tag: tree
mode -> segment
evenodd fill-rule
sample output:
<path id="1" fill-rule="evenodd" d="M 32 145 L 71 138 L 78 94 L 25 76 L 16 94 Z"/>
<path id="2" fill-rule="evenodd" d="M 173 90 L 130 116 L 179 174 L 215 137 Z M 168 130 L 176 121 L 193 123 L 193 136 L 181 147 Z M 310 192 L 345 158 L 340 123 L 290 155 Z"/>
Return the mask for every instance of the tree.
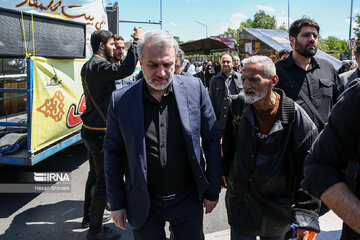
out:
<path id="1" fill-rule="evenodd" d="M 226 34 L 232 33 L 234 39 L 235 55 L 239 54 L 238 53 L 239 36 L 240 32 L 240 28 L 236 29 L 229 28 L 223 33 Z"/>
<path id="2" fill-rule="evenodd" d="M 354 32 L 356 36 L 357 42 L 360 40 L 360 26 L 359 28 L 360 24 L 360 14 L 356 14 L 355 19 L 356 24 L 357 22 L 357 26 L 353 28 Z"/>
<path id="3" fill-rule="evenodd" d="M 241 23 L 238 29 L 233 29 L 229 28 L 223 33 L 225 34 L 232 33 L 234 38 L 235 44 L 235 50 L 236 48 L 235 54 L 237 54 L 237 52 L 239 41 L 239 35 L 243 28 L 252 28 L 271 29 L 279 29 L 287 31 L 287 30 L 284 26 L 280 26 L 279 28 L 276 27 L 276 21 L 275 16 L 271 16 L 267 14 L 264 11 L 260 10 L 256 13 L 255 12 L 253 19 L 250 18 L 245 21 Z"/>
<path id="4" fill-rule="evenodd" d="M 279 25 L 278 29 L 281 30 L 288 32 L 288 28 L 286 28 L 284 24 L 280 26 Z"/>
<path id="5" fill-rule="evenodd" d="M 250 19 L 250 18 L 240 24 L 240 28 L 252 28 L 271 29 L 277 29 L 276 25 L 276 21 L 275 16 L 271 16 L 265 13 L 264 11 L 260 10 L 254 15 L 254 20 Z"/>
<path id="6" fill-rule="evenodd" d="M 342 40 L 334 36 L 330 36 L 326 39 L 324 39 L 320 38 L 318 48 L 324 51 L 338 51 L 344 54 L 348 54 L 348 50 L 346 40 Z"/>

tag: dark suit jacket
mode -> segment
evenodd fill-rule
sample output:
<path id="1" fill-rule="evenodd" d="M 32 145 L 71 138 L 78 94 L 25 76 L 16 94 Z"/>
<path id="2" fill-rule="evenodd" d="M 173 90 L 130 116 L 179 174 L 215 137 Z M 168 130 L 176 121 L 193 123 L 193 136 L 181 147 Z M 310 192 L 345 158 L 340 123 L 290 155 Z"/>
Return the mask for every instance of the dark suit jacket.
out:
<path id="1" fill-rule="evenodd" d="M 144 78 L 134 84 L 113 92 L 108 112 L 107 123 L 107 129 L 104 143 L 105 163 L 105 172 L 108 197 L 112 210 L 126 209 L 128 221 L 134 229 L 139 229 L 145 223 L 150 207 L 150 201 L 147 189 L 147 167 L 144 123 L 143 84 Z M 217 199 L 220 191 L 221 164 L 219 138 L 215 116 L 207 91 L 199 79 L 178 75 L 174 75 L 172 79 L 173 87 L 182 125 L 178 126 L 183 130 L 191 168 L 197 187 L 199 200 L 208 196 Z M 206 170 L 205 161 L 201 152 L 200 141 L 204 151 L 206 160 Z"/>

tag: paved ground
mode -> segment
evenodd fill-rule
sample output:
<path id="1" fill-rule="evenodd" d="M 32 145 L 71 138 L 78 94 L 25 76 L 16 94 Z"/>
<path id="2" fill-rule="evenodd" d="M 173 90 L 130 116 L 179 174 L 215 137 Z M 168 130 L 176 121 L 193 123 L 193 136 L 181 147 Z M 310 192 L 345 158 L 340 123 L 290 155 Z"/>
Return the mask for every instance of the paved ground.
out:
<path id="1" fill-rule="evenodd" d="M 64 172 L 71 172 L 71 193 L 26 193 L 0 194 L 0 240 L 69 240 L 86 239 L 86 230 L 80 228 L 80 223 L 82 219 L 82 212 L 84 193 L 84 187 L 87 175 L 88 168 L 87 157 L 85 149 L 82 145 L 78 145 L 63 151 L 31 168 L 15 167 L 4 166 L 0 167 L 0 174 L 6 172 L 24 172 L 33 171 Z M 230 239 L 224 203 L 224 191 L 222 191 L 219 203 L 212 214 L 205 215 L 204 220 L 204 230 L 207 240 L 221 240 Z M 321 218 L 320 222 L 323 232 L 316 238 L 319 240 L 336 240 L 340 238 L 341 220 L 331 212 Z M 120 240 L 131 240 L 132 238 L 129 227 L 127 231 L 123 231 Z M 105 225 L 115 229 L 114 224 L 110 221 Z"/>

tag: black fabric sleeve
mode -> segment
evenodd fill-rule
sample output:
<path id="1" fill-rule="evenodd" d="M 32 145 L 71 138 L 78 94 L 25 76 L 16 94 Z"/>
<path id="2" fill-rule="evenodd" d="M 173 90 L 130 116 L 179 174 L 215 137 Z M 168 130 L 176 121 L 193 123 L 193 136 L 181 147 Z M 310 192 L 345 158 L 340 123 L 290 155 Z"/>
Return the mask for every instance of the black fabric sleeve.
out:
<path id="1" fill-rule="evenodd" d="M 329 117 L 328 123 L 315 142 L 306 158 L 304 168 L 304 180 L 302 183 L 303 188 L 318 198 L 322 195 L 324 191 L 333 185 L 340 182 L 345 182 L 345 177 L 343 171 L 347 166 L 349 162 L 353 161 L 359 156 L 360 136 L 360 113 L 359 109 L 360 101 L 360 86 L 358 78 L 343 94 L 340 100 L 334 107 Z"/>
<path id="2" fill-rule="evenodd" d="M 138 60 L 137 50 L 137 46 L 133 44 L 129 47 L 127 54 L 127 55 L 124 61 L 120 66 L 120 64 L 112 63 L 109 61 L 100 61 L 95 63 L 98 63 L 91 66 L 90 67 L 90 71 L 91 71 L 95 74 L 97 74 L 99 79 L 102 79 L 106 81 L 113 81 L 121 79 L 131 75 L 134 71 Z"/>

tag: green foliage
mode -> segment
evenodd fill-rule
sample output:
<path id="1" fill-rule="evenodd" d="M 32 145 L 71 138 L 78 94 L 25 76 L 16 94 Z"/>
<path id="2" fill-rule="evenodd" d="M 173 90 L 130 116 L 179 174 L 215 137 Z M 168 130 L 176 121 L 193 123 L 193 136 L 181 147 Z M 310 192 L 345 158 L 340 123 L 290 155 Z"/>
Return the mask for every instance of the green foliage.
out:
<path id="1" fill-rule="evenodd" d="M 250 18 L 240 24 L 240 28 L 252 28 L 271 29 L 277 29 L 276 26 L 276 21 L 275 16 L 271 16 L 265 13 L 264 11 L 260 10 L 254 15 L 254 20 L 250 19 Z"/>
<path id="2" fill-rule="evenodd" d="M 320 50 L 327 51 L 338 51 L 347 55 L 348 51 L 346 40 L 342 40 L 334 36 L 330 36 L 326 39 L 320 38 L 319 41 L 318 47 Z"/>
<path id="3" fill-rule="evenodd" d="M 359 28 L 360 24 L 360 14 L 356 14 L 355 19 L 356 24 L 357 22 L 357 26 L 353 28 L 354 32 L 355 36 L 356 34 L 357 43 L 360 39 L 360 26 Z"/>
<path id="4" fill-rule="evenodd" d="M 224 34 L 232 33 L 234 39 L 234 43 L 235 47 L 234 54 L 237 55 L 238 53 L 239 36 L 239 35 L 241 31 L 240 28 L 236 29 L 228 28 L 227 31 L 224 32 Z"/>
<path id="5" fill-rule="evenodd" d="M 281 25 L 281 26 L 277 28 L 280 30 L 282 30 L 288 32 L 288 28 L 286 27 L 284 26 L 286 25 Z"/>
<path id="6" fill-rule="evenodd" d="M 229 33 L 233 33 L 233 35 L 235 43 L 235 53 L 237 56 L 237 52 L 239 40 L 239 35 L 243 28 L 252 28 L 271 29 L 279 29 L 283 30 L 288 31 L 286 27 L 285 26 L 281 26 L 278 28 L 276 26 L 276 21 L 275 16 L 271 16 L 267 14 L 264 11 L 260 10 L 256 13 L 255 12 L 253 19 L 250 18 L 241 23 L 238 29 L 233 29 L 229 28 L 223 33 L 225 34 Z"/>

